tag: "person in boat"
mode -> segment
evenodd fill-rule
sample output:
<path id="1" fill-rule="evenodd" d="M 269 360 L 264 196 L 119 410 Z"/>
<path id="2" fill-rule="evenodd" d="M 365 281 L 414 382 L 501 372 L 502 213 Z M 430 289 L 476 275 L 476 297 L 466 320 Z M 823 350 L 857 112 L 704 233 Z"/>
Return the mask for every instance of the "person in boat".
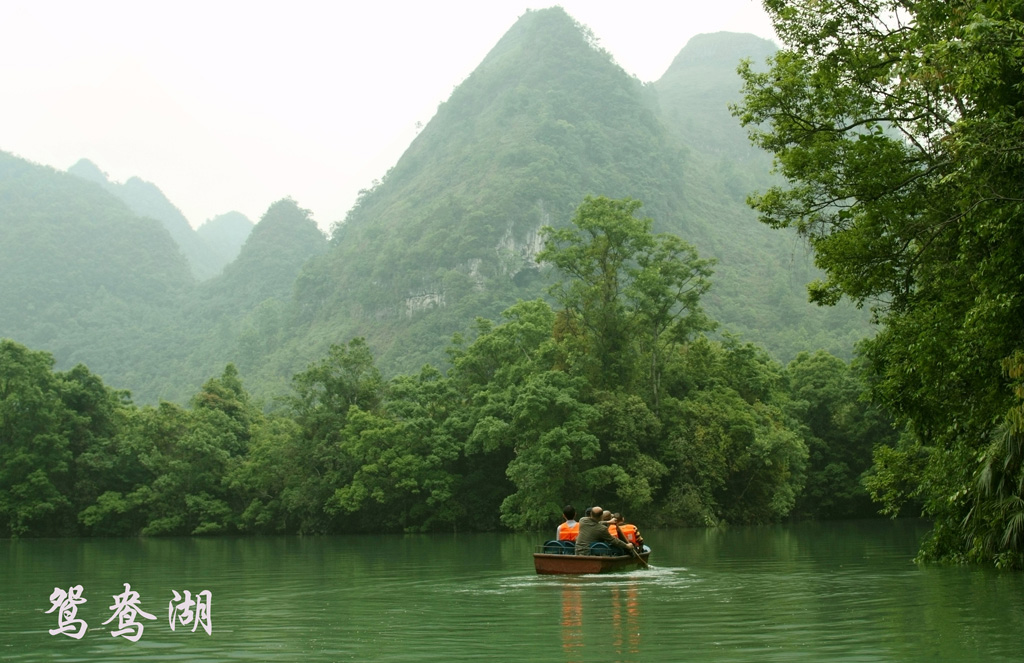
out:
<path id="1" fill-rule="evenodd" d="M 620 522 L 620 516 L 618 513 L 614 513 L 609 520 L 608 528 L 611 535 L 621 540 L 630 542 L 622 533 L 618 526 Z"/>
<path id="2" fill-rule="evenodd" d="M 566 521 L 559 525 L 556 532 L 556 539 L 560 541 L 570 541 L 574 542 L 577 538 L 579 530 L 579 524 L 576 518 L 576 509 L 571 505 L 566 505 L 563 509 L 563 516 Z"/>
<path id="3" fill-rule="evenodd" d="M 602 520 L 603 508 L 594 506 L 579 522 L 579 532 L 576 540 L 575 555 L 590 555 L 590 545 L 595 542 L 601 541 L 613 546 L 629 551 L 633 546 L 629 543 L 612 536 L 608 530 L 608 523 Z"/>
<path id="4" fill-rule="evenodd" d="M 615 513 L 613 516 L 613 525 L 609 526 L 610 532 L 619 538 L 623 538 L 630 543 L 636 548 L 641 551 L 643 550 L 643 539 L 640 535 L 638 529 L 635 525 L 627 523 L 620 513 Z"/>

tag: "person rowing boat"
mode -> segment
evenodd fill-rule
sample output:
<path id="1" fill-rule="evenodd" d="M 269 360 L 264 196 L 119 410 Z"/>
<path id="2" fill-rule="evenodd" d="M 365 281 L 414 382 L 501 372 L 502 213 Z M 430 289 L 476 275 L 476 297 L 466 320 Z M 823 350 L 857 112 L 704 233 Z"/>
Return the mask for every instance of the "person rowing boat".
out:
<path id="1" fill-rule="evenodd" d="M 632 544 L 621 540 L 611 534 L 606 523 L 602 522 L 602 515 L 604 510 L 600 507 L 595 506 L 589 510 L 587 515 L 579 520 L 579 532 L 576 540 L 575 555 L 591 555 L 591 544 L 600 541 L 612 546 L 624 549 L 630 555 L 634 548 Z"/>

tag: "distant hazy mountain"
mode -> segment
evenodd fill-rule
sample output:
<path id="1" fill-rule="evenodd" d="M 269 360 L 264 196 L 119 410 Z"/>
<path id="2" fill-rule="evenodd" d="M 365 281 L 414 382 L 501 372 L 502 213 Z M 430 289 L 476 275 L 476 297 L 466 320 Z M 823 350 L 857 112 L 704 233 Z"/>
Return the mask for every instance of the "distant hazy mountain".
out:
<path id="1" fill-rule="evenodd" d="M 809 247 L 793 233 L 777 231 L 757 222 L 756 213 L 745 204 L 746 196 L 773 184 L 770 156 L 750 144 L 746 129 L 731 115 L 730 104 L 741 101 L 741 80 L 736 71 L 741 60 L 749 59 L 758 67 L 777 50 L 772 42 L 747 34 L 721 32 L 694 36 L 684 47 L 661 78 L 650 87 L 661 119 L 687 151 L 685 209 L 703 222 L 692 239 L 701 251 L 720 260 L 707 306 L 724 327 L 766 347 L 778 358 L 786 361 L 803 349 L 822 348 L 840 356 L 848 356 L 859 339 L 871 333 L 867 314 L 844 302 L 835 307 L 823 308 L 807 303 L 806 284 L 818 277 Z"/>
<path id="2" fill-rule="evenodd" d="M 235 259 L 252 230 L 254 224 L 249 218 L 237 211 L 233 211 L 215 217 L 204 222 L 196 231 L 210 249 L 216 253 L 219 261 L 225 266 Z"/>
<path id="3" fill-rule="evenodd" d="M 179 209 L 171 203 L 157 186 L 133 176 L 122 184 L 111 182 L 103 171 L 88 159 L 82 159 L 67 170 L 72 174 L 100 185 L 122 200 L 136 214 L 160 221 L 181 249 L 197 279 L 204 280 L 218 274 L 230 260 L 223 257 L 232 250 L 212 244 L 194 230 Z"/>
<path id="4" fill-rule="evenodd" d="M 52 352 L 63 369 L 81 361 L 101 375 L 116 377 L 116 386 L 126 386 L 148 370 L 144 364 L 160 363 L 168 346 L 181 345 L 172 341 L 175 312 L 193 282 L 186 263 L 166 229 L 155 220 L 136 215 L 124 203 L 94 183 L 0 152 L 0 284 L 0 337 L 10 338 L 30 347 Z"/>
<path id="5" fill-rule="evenodd" d="M 215 371 L 232 361 L 248 376 L 260 374 L 258 379 L 250 380 L 247 385 L 254 393 L 268 397 L 286 393 L 290 375 L 303 368 L 314 357 L 305 353 L 285 358 L 271 356 L 284 340 L 295 335 L 298 313 L 293 300 L 293 292 L 303 266 L 329 249 L 327 240 L 311 217 L 309 211 L 301 208 L 290 198 L 273 203 L 252 230 L 235 260 L 219 275 L 198 285 L 182 312 L 182 322 L 193 337 L 188 358 L 177 369 L 178 399 L 184 400 Z"/>
<path id="6" fill-rule="evenodd" d="M 748 34 L 722 32 L 694 36 L 678 54 L 668 69 L 654 85 L 666 124 L 680 135 L 687 145 L 702 152 L 745 159 L 759 157 L 768 163 L 766 154 L 750 144 L 746 131 L 729 113 L 728 106 L 741 100 L 741 81 L 736 71 L 741 59 L 750 59 L 755 65 L 764 63 L 778 48 L 770 41 Z"/>
<path id="7" fill-rule="evenodd" d="M 224 269 L 223 273 L 202 286 L 201 291 L 218 302 L 221 311 L 248 312 L 266 300 L 274 298 L 283 301 L 290 300 L 295 281 L 303 265 L 310 259 L 328 251 L 328 241 L 312 219 L 308 210 L 302 209 L 290 198 L 272 204 L 260 221 L 252 230 L 235 260 Z"/>

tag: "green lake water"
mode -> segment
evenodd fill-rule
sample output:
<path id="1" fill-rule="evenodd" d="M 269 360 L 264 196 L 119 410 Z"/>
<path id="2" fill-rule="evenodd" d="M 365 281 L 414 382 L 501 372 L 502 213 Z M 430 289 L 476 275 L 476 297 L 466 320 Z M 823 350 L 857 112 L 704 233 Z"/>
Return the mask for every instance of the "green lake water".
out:
<path id="1" fill-rule="evenodd" d="M 603 576 L 536 576 L 530 554 L 544 535 L 474 534 L 387 536 L 2 541 L 0 545 L 0 661 L 384 661 L 659 661 L 972 662 L 1024 661 L 1024 574 L 952 567 L 918 567 L 910 561 L 927 526 L 921 522 L 862 521 L 753 528 L 641 530 L 653 551 L 650 568 Z M 80 640 L 48 632 L 58 628 L 59 612 L 51 610 L 50 594 L 78 585 L 84 589 L 75 617 L 89 626 Z M 127 582 L 139 596 L 136 606 L 156 619 L 136 618 L 145 629 L 136 643 L 110 634 L 119 626 L 112 607 Z M 209 591 L 209 635 L 195 623 L 169 628 L 174 593 Z"/>

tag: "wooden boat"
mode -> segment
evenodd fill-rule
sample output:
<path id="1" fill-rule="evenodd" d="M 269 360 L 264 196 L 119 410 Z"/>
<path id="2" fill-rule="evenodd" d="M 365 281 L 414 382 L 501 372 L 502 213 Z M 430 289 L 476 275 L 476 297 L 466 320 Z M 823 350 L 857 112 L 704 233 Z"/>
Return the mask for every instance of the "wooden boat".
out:
<path id="1" fill-rule="evenodd" d="M 620 549 L 611 547 L 603 543 L 593 544 L 594 555 L 575 555 L 573 545 L 568 542 L 549 541 L 542 546 L 540 551 L 533 553 L 535 572 L 543 575 L 558 574 L 589 574 L 604 573 L 632 569 L 638 566 L 645 566 L 651 551 L 647 547 L 643 552 L 622 554 Z"/>

